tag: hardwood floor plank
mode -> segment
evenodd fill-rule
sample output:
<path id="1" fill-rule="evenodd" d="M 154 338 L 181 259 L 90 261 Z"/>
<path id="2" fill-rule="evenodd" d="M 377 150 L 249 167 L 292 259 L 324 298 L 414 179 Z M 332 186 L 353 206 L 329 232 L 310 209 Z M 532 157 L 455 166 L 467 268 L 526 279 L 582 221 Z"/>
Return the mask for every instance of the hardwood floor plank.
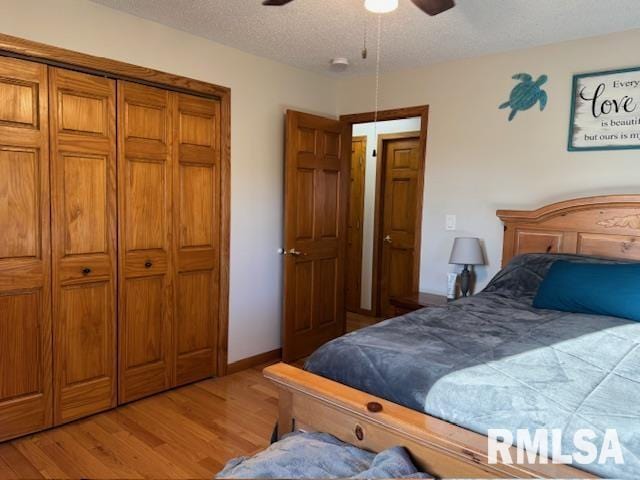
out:
<path id="1" fill-rule="evenodd" d="M 187 431 L 182 423 L 182 417 L 175 417 L 169 420 L 156 405 L 146 405 L 143 407 L 134 407 L 136 416 L 144 424 L 151 428 L 156 424 L 154 433 L 164 439 L 166 443 L 170 444 L 179 449 L 190 462 L 197 462 L 208 455 L 216 443 L 210 444 L 193 434 Z"/>
<path id="2" fill-rule="evenodd" d="M 184 468 L 189 477 L 194 478 L 212 478 L 216 473 L 222 469 L 222 466 L 219 467 L 212 470 L 201 464 L 202 460 L 196 462 L 192 462 L 187 465 L 182 463 L 184 457 L 182 452 L 172 446 L 167 444 L 163 444 L 155 449 L 160 455 L 172 462 L 177 464 L 181 464 L 182 468 Z"/>
<path id="3" fill-rule="evenodd" d="M 186 470 L 172 463 L 131 433 L 125 430 L 121 430 L 111 435 L 121 447 L 119 450 L 137 469 L 142 471 L 146 477 L 155 478 L 162 476 L 169 478 L 190 478 Z M 112 422 L 111 418 L 103 417 L 95 419 L 101 426 Z"/>
<path id="4" fill-rule="evenodd" d="M 11 480 L 14 479 L 18 479 L 19 477 L 16 473 L 4 460 L 0 459 L 0 478 L 5 479 Z"/>
<path id="5" fill-rule="evenodd" d="M 262 376 L 260 366 L 222 378 L 208 380 L 167 392 L 47 431 L 5 443 L 0 445 L 0 478 L 87 478 L 106 479 L 129 478 L 133 479 L 154 478 L 211 478 L 233 457 L 252 454 L 268 446 L 277 415 L 276 391 Z"/>
<path id="6" fill-rule="evenodd" d="M 109 469 L 86 449 L 83 444 L 75 440 L 69 433 L 70 428 L 74 428 L 72 424 L 67 428 L 62 428 L 54 429 L 48 432 L 52 442 L 41 441 L 42 448 L 57 456 L 54 459 L 59 466 L 65 470 L 71 465 L 79 470 L 81 478 L 108 478 L 112 473 Z"/>
<path id="7" fill-rule="evenodd" d="M 43 478 L 43 476 L 38 469 L 34 466 L 32 462 L 25 457 L 13 444 L 7 443 L 5 444 L 0 444 L 0 461 L 3 461 L 7 465 L 11 465 L 11 470 L 20 478 L 28 478 L 30 479 Z"/>
<path id="8" fill-rule="evenodd" d="M 111 446 L 114 442 L 113 437 L 106 434 L 101 438 L 102 433 L 97 425 L 91 421 L 87 421 L 72 425 L 66 430 L 70 435 L 80 443 L 82 443 L 89 453 L 99 460 L 103 464 L 116 476 L 120 478 L 144 478 L 142 475 L 138 474 L 136 470 L 123 462 L 121 457 Z"/>
<path id="9" fill-rule="evenodd" d="M 136 458 L 144 460 L 144 465 L 140 465 L 139 468 L 152 471 L 147 476 L 151 478 L 157 478 L 160 476 L 174 479 L 191 478 L 188 472 L 188 466 L 193 462 L 184 462 L 184 456 L 182 461 L 186 467 L 182 465 L 177 465 L 134 437 L 127 432 L 124 432 L 119 435 L 126 446 L 133 451 L 140 452 L 140 456 L 136 455 Z M 162 473 L 154 473 L 157 471 Z"/>
<path id="10" fill-rule="evenodd" d="M 230 432 L 236 432 L 255 445 L 260 445 L 265 441 L 269 439 L 277 417 L 277 407 L 268 405 L 266 409 L 264 405 L 254 404 L 254 408 L 247 406 L 243 406 L 244 401 L 238 400 L 233 402 L 236 408 L 232 409 L 228 408 L 227 402 L 223 400 L 211 402 L 211 414 L 214 419 L 216 424 Z"/>
<path id="11" fill-rule="evenodd" d="M 35 444 L 56 466 L 56 467 L 65 472 L 65 475 L 71 478 L 85 478 L 89 475 L 82 471 L 81 467 L 77 465 L 64 449 L 54 441 L 38 439 Z"/>
<path id="12" fill-rule="evenodd" d="M 208 457 L 199 462 L 199 463 L 202 467 L 207 469 L 209 471 L 217 473 L 223 469 L 224 465 L 209 457 Z"/>
<path id="13" fill-rule="evenodd" d="M 374 317 L 361 314 L 353 312 L 347 312 L 346 317 L 346 327 L 347 333 L 349 333 L 378 323 L 384 319 L 382 318 Z"/>
<path id="14" fill-rule="evenodd" d="M 38 470 L 44 478 L 55 478 L 64 479 L 71 478 L 71 476 L 58 467 L 53 460 L 46 455 L 36 444 L 34 437 L 36 436 L 32 436 L 25 439 L 16 440 L 13 444 Z"/>
<path id="15" fill-rule="evenodd" d="M 142 441 L 151 447 L 154 448 L 164 444 L 165 442 L 148 430 L 144 428 L 134 419 L 130 418 L 125 415 L 118 409 L 117 409 L 112 412 L 109 412 L 108 418 L 113 420 L 123 428 L 121 429 L 129 432 Z"/>
<path id="16" fill-rule="evenodd" d="M 123 441 L 119 435 L 128 433 L 119 429 L 109 434 L 115 424 L 108 422 L 104 417 L 100 416 L 91 425 L 92 432 L 101 443 L 108 446 L 108 448 L 118 459 L 125 467 L 134 471 L 139 475 L 145 478 L 158 478 L 162 476 L 169 476 L 168 472 L 173 471 L 175 467 L 171 464 L 165 465 L 163 458 L 157 458 L 153 451 L 142 448 L 132 448 L 131 442 Z M 104 424 L 108 429 L 103 428 Z M 142 445 L 147 445 L 141 441 Z"/>
<path id="17" fill-rule="evenodd" d="M 212 415 L 211 412 L 199 412 L 191 408 L 193 403 L 189 401 L 190 396 L 181 398 L 178 397 L 179 393 L 176 393 L 176 402 L 182 401 L 183 415 L 194 421 L 207 426 L 211 430 L 216 433 L 218 438 L 225 438 L 227 445 L 231 448 L 240 449 L 244 452 L 254 451 L 258 446 L 263 445 L 266 439 L 255 435 L 242 429 L 238 426 L 231 430 L 226 428 L 220 423 L 218 415 Z M 216 410 L 212 409 L 212 412 Z"/>

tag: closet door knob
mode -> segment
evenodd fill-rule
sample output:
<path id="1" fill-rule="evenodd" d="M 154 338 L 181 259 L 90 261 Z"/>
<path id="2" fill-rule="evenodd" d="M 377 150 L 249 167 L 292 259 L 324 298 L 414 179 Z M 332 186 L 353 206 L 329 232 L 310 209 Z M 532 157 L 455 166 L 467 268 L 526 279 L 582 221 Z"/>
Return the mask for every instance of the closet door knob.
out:
<path id="1" fill-rule="evenodd" d="M 150 269 L 153 265 L 152 261 L 148 260 L 144 263 L 145 268 L 149 269 L 149 267 Z"/>
<path id="2" fill-rule="evenodd" d="M 82 274 L 85 276 L 89 275 L 92 271 L 92 269 L 87 267 L 84 267 L 82 270 Z"/>

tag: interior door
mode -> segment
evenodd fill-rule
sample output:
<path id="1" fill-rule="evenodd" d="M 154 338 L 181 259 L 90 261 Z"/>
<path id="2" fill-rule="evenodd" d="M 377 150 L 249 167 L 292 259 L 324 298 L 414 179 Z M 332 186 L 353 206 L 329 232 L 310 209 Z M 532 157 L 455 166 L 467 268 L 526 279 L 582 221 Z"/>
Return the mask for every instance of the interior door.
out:
<path id="1" fill-rule="evenodd" d="M 356 312 L 360 310 L 361 304 L 361 288 L 363 241 L 364 190 L 365 183 L 367 136 L 353 138 L 351 153 L 348 226 L 347 234 L 346 281 L 346 306 L 347 310 Z"/>
<path id="2" fill-rule="evenodd" d="M 308 355 L 325 342 L 344 333 L 345 327 L 344 290 L 350 145 L 345 140 L 350 136 L 347 128 L 340 121 L 288 110 L 286 124 L 285 194 L 285 249 L 283 355 L 284 361 L 293 361 Z"/>
<path id="3" fill-rule="evenodd" d="M 416 228 L 416 215 L 418 215 L 420 198 L 419 179 L 420 166 L 419 155 L 419 137 L 385 140 L 383 149 L 384 159 L 383 215 L 381 232 L 382 236 L 382 260 L 380 278 L 380 311 L 383 316 L 390 317 L 395 316 L 395 310 L 389 303 L 390 297 L 411 293 L 414 289 L 417 262 L 415 256 Z"/>
<path id="4" fill-rule="evenodd" d="M 172 384 L 174 360 L 172 334 L 172 251 L 171 244 L 172 222 L 172 160 L 171 156 L 172 126 L 169 91 L 123 81 L 118 81 L 118 111 L 120 128 L 118 134 L 119 155 L 118 168 L 119 244 L 119 402 L 123 403 L 170 388 Z"/>
<path id="5" fill-rule="evenodd" d="M 116 129 L 115 110 L 116 86 L 114 80 L 57 68 L 49 68 L 52 186 L 53 294 L 54 374 L 55 385 L 54 420 L 58 424 L 116 406 Z"/>
<path id="6" fill-rule="evenodd" d="M 47 73 L 47 66 L 11 58 L 0 58 L 0 441 L 51 426 L 52 420 L 51 300 L 50 221 Z"/>

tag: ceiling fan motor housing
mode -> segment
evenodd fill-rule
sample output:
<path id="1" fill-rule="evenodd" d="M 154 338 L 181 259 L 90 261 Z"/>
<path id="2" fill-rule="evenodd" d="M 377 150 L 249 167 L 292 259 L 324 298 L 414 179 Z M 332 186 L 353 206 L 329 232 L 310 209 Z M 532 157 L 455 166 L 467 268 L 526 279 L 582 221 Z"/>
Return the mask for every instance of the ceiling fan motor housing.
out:
<path id="1" fill-rule="evenodd" d="M 411 0 L 416 6 L 429 15 L 434 16 L 450 9 L 455 6 L 454 0 Z M 396 9 L 398 0 L 366 0 L 364 5 L 371 4 L 371 5 L 378 4 L 396 5 L 394 8 L 390 8 L 384 11 L 391 11 Z M 294 1 L 292 0 L 263 0 L 262 4 L 266 6 L 282 6 Z M 379 13 L 383 13 L 382 10 L 379 11 L 375 10 Z"/>

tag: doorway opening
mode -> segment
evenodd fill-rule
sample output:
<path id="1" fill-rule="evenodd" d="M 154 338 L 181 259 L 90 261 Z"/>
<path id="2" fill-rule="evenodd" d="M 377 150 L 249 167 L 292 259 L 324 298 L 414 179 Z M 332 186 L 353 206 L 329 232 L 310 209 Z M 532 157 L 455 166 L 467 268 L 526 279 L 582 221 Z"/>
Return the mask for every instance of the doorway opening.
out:
<path id="1" fill-rule="evenodd" d="M 428 105 L 378 112 L 378 124 L 374 126 L 375 112 L 342 116 L 340 120 L 350 126 L 351 138 L 346 139 L 351 145 L 351 155 L 345 288 L 346 292 L 347 328 L 351 330 L 395 315 L 395 309 L 390 302 L 393 297 L 406 295 L 419 290 L 422 215 L 428 121 Z"/>

